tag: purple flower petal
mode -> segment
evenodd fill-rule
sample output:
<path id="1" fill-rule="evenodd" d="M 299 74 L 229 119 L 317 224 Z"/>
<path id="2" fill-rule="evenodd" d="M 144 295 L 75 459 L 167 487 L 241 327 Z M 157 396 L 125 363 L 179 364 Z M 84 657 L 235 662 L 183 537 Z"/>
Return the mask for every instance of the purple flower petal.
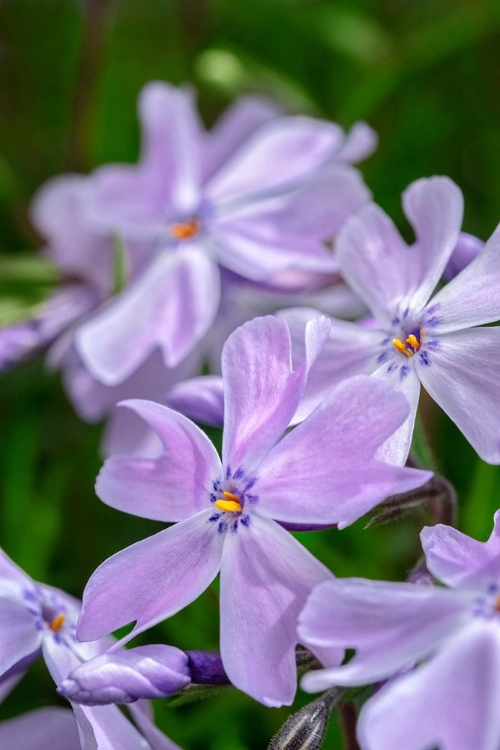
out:
<path id="1" fill-rule="evenodd" d="M 170 696 L 183 688 L 191 681 L 187 655 L 178 649 L 170 646 L 156 645 L 148 645 L 129 650 L 123 649 L 108 652 L 79 665 L 62 681 L 59 691 L 70 700 L 89 705 L 116 703 L 128 703 L 141 698 L 155 699 Z"/>
<path id="2" fill-rule="evenodd" d="M 217 268 L 195 244 L 175 254 L 166 253 L 160 254 L 139 279 L 124 291 L 101 312 L 82 325 L 76 333 L 76 346 L 85 364 L 96 378 L 106 385 L 116 385 L 130 376 L 145 360 L 157 346 L 161 348 L 167 367 L 175 367 L 186 357 L 213 322 L 219 303 L 219 276 Z"/>
<path id="3" fill-rule="evenodd" d="M 152 750 L 182 750 L 179 746 L 163 734 L 154 723 L 154 718 L 150 703 L 148 701 L 140 700 L 135 703 L 131 704 L 127 707 L 129 712 L 132 716 L 135 723 L 149 743 Z"/>
<path id="4" fill-rule="evenodd" d="M 133 631 L 127 639 L 159 622 L 180 610 L 200 595 L 214 579 L 219 570 L 224 534 L 218 534 L 216 528 L 208 520 L 212 512 L 210 508 L 153 536 L 139 542 L 114 555 L 102 564 L 91 577 L 85 589 L 77 636 L 82 640 L 94 640 L 130 622 L 137 621 Z"/>
<path id="5" fill-rule="evenodd" d="M 83 747 L 90 748 L 81 744 L 76 722 L 73 713 L 69 708 L 46 707 L 34 710 L 4 721 L 0 723 L 0 747 L 10 750 L 39 750 L 45 748 L 52 750 L 79 750 Z"/>
<path id="6" fill-rule="evenodd" d="M 331 577 L 330 572 L 290 535 L 275 523 L 252 514 L 250 524 L 239 529 L 236 534 L 228 534 L 224 547 L 221 571 L 221 655 L 226 672 L 234 685 L 266 705 L 275 706 L 292 704 L 296 689 L 295 646 L 297 642 L 296 627 L 298 615 L 314 585 Z"/>
<path id="7" fill-rule="evenodd" d="M 380 324 L 389 328 L 395 309 L 408 306 L 411 302 L 416 309 L 424 307 L 439 279 L 458 239 L 464 203 L 460 191 L 448 178 L 435 177 L 416 181 L 408 188 L 403 197 L 404 210 L 417 234 L 417 242 L 412 248 L 408 248 L 389 217 L 375 205 L 369 206 L 347 221 L 337 240 L 337 255 L 342 274 L 353 289 L 368 305 Z"/>
<path id="8" fill-rule="evenodd" d="M 275 317 L 256 318 L 240 327 L 228 339 L 222 352 L 222 368 L 224 384 L 225 420 L 223 443 L 223 465 L 238 468 L 243 461 L 247 472 L 252 471 L 277 441 L 288 425 L 300 401 L 308 371 L 317 356 L 328 334 L 330 323 L 324 318 L 309 322 L 306 332 L 306 343 L 307 360 L 292 371 L 290 336 L 286 322 Z"/>
<path id="9" fill-rule="evenodd" d="M 424 387 L 432 397 L 456 424 L 483 460 L 493 464 L 500 464 L 500 327 L 473 328 L 448 334 L 439 338 L 439 348 L 432 352 L 431 366 L 418 366 L 418 373 Z"/>
<path id="10" fill-rule="evenodd" d="M 432 660 L 409 674 L 390 683 L 365 704 L 358 721 L 358 736 L 364 750 L 425 750 L 438 746 L 442 750 L 496 750 L 500 742 L 500 719 L 498 709 L 500 690 L 500 635 L 497 628 L 490 628 L 481 624 L 466 629 L 437 654 Z"/>
<path id="11" fill-rule="evenodd" d="M 384 464 L 374 459 L 376 452 L 385 439 L 395 431 L 408 414 L 408 406 L 404 398 L 388 384 L 367 376 L 357 376 L 339 384 L 306 420 L 300 424 L 274 447 L 259 468 L 258 491 L 260 501 L 259 512 L 278 520 L 294 523 L 337 523 L 343 527 L 357 519 L 387 496 L 419 487 L 431 477 L 431 473 Z"/>
<path id="12" fill-rule="evenodd" d="M 224 398 L 222 377 L 215 375 L 208 375 L 189 379 L 176 384 L 168 392 L 165 399 L 167 405 L 195 421 L 214 426 L 222 427 L 224 419 Z"/>
<path id="13" fill-rule="evenodd" d="M 343 161 L 353 163 L 357 163 L 369 157 L 376 149 L 378 145 L 378 135 L 367 123 L 360 121 L 353 125 L 346 135 L 344 143 L 335 156 L 336 161 Z"/>
<path id="14" fill-rule="evenodd" d="M 212 129 L 204 135 L 202 143 L 202 157 L 204 181 L 208 181 L 245 142 L 256 131 L 279 114 L 278 106 L 269 100 L 254 96 L 247 96 L 237 100 L 225 110 Z"/>
<path id="15" fill-rule="evenodd" d="M 425 527 L 421 533 L 422 546 L 426 557 L 426 565 L 433 575 L 448 586 L 455 588 L 483 589 L 499 580 L 500 572 L 500 510 L 494 516 L 494 528 L 487 542 L 480 542 L 468 536 L 449 526 L 441 524 L 431 527 Z"/>
<path id="16" fill-rule="evenodd" d="M 445 279 L 449 281 L 459 274 L 467 266 L 474 260 L 484 247 L 485 243 L 480 239 L 465 232 L 461 232 L 456 246 L 446 267 L 443 275 Z"/>
<path id="17" fill-rule="evenodd" d="M 0 591 L 0 631 L 1 635 L 0 648 L 0 677 L 16 664 L 40 649 L 42 637 L 35 624 L 36 617 L 28 611 L 28 605 L 19 598 Z"/>
<path id="18" fill-rule="evenodd" d="M 315 170 L 324 165 L 332 158 L 342 138 L 342 131 L 339 126 L 310 118 L 297 116 L 293 117 L 277 117 L 271 122 L 259 129 L 215 176 L 207 185 L 207 197 L 212 201 L 240 201 L 265 195 L 292 188 L 313 174 Z"/>
<path id="19" fill-rule="evenodd" d="M 164 446 L 161 454 L 154 458 L 137 458 L 130 456 L 118 456 L 109 458 L 105 463 L 97 479 L 96 492 L 105 503 L 126 512 L 143 517 L 164 521 L 181 521 L 206 508 L 212 491 L 212 483 L 222 474 L 220 460 L 212 444 L 201 430 L 188 419 L 179 413 L 159 404 L 149 401 L 133 400 L 121 404 L 136 411 L 158 434 Z"/>
<path id="20" fill-rule="evenodd" d="M 332 580 L 317 587 L 311 595 L 300 617 L 299 636 L 303 645 L 357 650 L 355 656 L 343 666 L 325 664 L 326 669 L 310 672 L 302 679 L 302 687 L 309 692 L 321 691 L 335 685 L 361 685 L 387 678 L 429 653 L 445 639 L 459 630 L 470 616 L 471 597 L 436 587 L 428 587 L 405 583 L 390 583 L 353 578 Z"/>
<path id="21" fill-rule="evenodd" d="M 484 248 L 472 262 L 441 290 L 436 294 L 432 301 L 432 305 L 439 305 L 438 317 L 439 321 L 433 331 L 440 334 L 455 331 L 473 326 L 494 322 L 500 319 L 500 227 L 498 227 L 486 244 Z"/>
<path id="22" fill-rule="evenodd" d="M 94 748 L 116 748 L 120 750 L 148 750 L 155 747 L 149 744 L 143 736 L 121 711 L 118 707 L 113 705 L 92 707 L 73 704 L 73 709 L 78 725 L 83 750 L 94 750 Z M 176 748 L 176 746 L 167 744 L 164 748 Z"/>

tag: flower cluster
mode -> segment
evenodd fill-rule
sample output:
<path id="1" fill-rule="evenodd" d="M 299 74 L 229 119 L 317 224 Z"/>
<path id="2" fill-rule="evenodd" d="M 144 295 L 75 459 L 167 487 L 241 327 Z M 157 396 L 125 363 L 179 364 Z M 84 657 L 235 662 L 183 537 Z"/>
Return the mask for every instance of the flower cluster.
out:
<path id="1" fill-rule="evenodd" d="M 154 81 L 143 90 L 138 103 L 144 144 L 138 164 L 103 166 L 88 176 L 62 175 L 43 185 L 33 201 L 32 218 L 63 278 L 59 290 L 31 319 L 0 331 L 0 367 L 8 367 L 45 348 L 50 366 L 62 371 L 64 384 L 79 414 L 89 422 L 109 417 L 103 449 L 107 457 L 96 482 L 97 497 L 117 510 L 170 525 L 116 553 L 100 565 L 87 583 L 81 604 L 63 592 L 32 580 L 0 553 L 0 699 L 5 699 L 32 662 L 42 656 L 59 692 L 73 708 L 40 709 L 0 724 L 0 746 L 23 749 L 23 737 L 42 722 L 43 743 L 55 748 L 171 750 L 178 747 L 155 726 L 148 701 L 187 690 L 189 685 L 228 683 L 267 706 L 291 705 L 296 694 L 298 656 L 306 647 L 311 669 L 301 680 L 304 691 L 329 691 L 289 720 L 271 747 L 292 747 L 280 737 L 303 737 L 302 747 L 319 748 L 331 710 L 348 686 L 375 686 L 359 715 L 357 734 L 362 750 L 497 750 L 500 739 L 495 702 L 500 690 L 500 517 L 488 542 L 477 542 L 444 523 L 422 530 L 424 561 L 406 583 L 338 578 L 292 534 L 334 527 L 341 530 L 382 505 L 383 517 L 435 500 L 439 480 L 415 462 L 411 449 L 421 385 L 452 419 L 482 459 L 500 465 L 500 327 L 489 325 L 500 321 L 500 228 L 485 244 L 461 232 L 463 200 L 459 187 L 446 177 L 421 178 L 404 191 L 403 208 L 416 236 L 410 246 L 373 199 L 354 165 L 375 150 L 376 136 L 366 123 L 358 123 L 346 134 L 334 123 L 282 113 L 269 101 L 251 97 L 237 102 L 209 132 L 198 119 L 191 91 Z M 130 640 L 188 606 L 220 576 L 220 646 L 218 652 L 184 651 L 171 644 L 127 645 Z M 222 428 L 221 456 L 197 422 Z M 116 641 L 111 634 L 132 623 L 127 635 Z M 115 705 L 127 703 L 127 716 Z"/>

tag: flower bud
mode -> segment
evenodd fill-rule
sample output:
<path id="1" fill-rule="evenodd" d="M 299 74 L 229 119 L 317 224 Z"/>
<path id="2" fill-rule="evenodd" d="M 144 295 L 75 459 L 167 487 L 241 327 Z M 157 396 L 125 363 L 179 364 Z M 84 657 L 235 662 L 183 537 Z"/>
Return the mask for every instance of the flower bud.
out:
<path id="1" fill-rule="evenodd" d="M 289 717 L 279 731 L 272 739 L 267 750 L 318 750 L 323 742 L 328 724 L 330 714 L 333 707 L 344 692 L 344 688 L 333 688 L 319 698 L 305 706 L 296 713 Z"/>

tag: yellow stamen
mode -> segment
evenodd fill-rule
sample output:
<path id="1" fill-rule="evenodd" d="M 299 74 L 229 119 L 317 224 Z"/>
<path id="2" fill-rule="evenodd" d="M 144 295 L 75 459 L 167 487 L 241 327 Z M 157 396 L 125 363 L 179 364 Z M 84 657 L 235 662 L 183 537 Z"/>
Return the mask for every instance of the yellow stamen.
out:
<path id="1" fill-rule="evenodd" d="M 201 227 L 199 220 L 193 217 L 184 223 L 175 223 L 170 225 L 169 229 L 171 236 L 178 240 L 183 240 L 190 239 L 199 234 Z"/>
<path id="2" fill-rule="evenodd" d="M 225 511 L 232 512 L 242 512 L 242 507 L 240 503 L 240 498 L 232 493 L 227 491 L 223 491 L 224 499 L 220 498 L 216 500 L 215 505 L 218 509 Z"/>
<path id="3" fill-rule="evenodd" d="M 66 617 L 64 614 L 58 614 L 53 620 L 50 624 L 49 626 L 52 631 L 56 633 L 60 630 L 65 621 Z"/>
<path id="4" fill-rule="evenodd" d="M 407 338 L 406 341 L 414 350 L 418 350 L 420 347 L 420 343 L 417 338 L 414 334 L 410 334 Z"/>
<path id="5" fill-rule="evenodd" d="M 394 338 L 392 341 L 393 346 L 399 351 L 409 357 L 413 356 L 413 352 L 409 351 L 403 342 L 399 339 Z"/>

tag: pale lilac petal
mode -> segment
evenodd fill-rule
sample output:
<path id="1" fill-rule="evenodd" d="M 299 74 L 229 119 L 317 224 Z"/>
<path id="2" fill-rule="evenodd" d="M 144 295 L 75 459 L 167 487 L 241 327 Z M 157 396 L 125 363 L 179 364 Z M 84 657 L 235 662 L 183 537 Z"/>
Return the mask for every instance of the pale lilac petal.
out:
<path id="1" fill-rule="evenodd" d="M 224 547 L 221 571 L 221 654 L 225 670 L 232 683 L 238 688 L 269 707 L 292 704 L 296 689 L 295 645 L 298 639 L 296 633 L 297 618 L 309 593 L 315 585 L 331 577 L 330 572 L 286 531 L 273 522 L 252 514 L 248 526 L 239 526 L 236 534 L 228 534 Z"/>
<path id="2" fill-rule="evenodd" d="M 202 148 L 203 171 L 204 181 L 209 180 L 258 128 L 277 116 L 279 112 L 277 105 L 269 100 L 254 96 L 246 96 L 237 100 L 225 110 L 212 129 L 205 134 L 201 144 Z"/>
<path id="3" fill-rule="evenodd" d="M 405 676 L 390 683 L 365 704 L 358 721 L 358 737 L 364 750 L 427 750 L 438 746 L 442 750 L 497 750 L 500 742 L 500 716 L 498 709 L 500 690 L 500 637 L 497 628 L 479 623 L 467 628 L 444 647 L 431 661 Z"/>
<path id="4" fill-rule="evenodd" d="M 371 200 L 371 193 L 364 183 L 361 174 L 355 169 L 346 165 L 334 164 L 322 170 L 297 190 L 283 198 L 279 209 L 272 213 L 272 218 L 276 225 L 286 232 L 307 235 L 325 240 L 337 232 L 345 221 Z"/>
<path id="5" fill-rule="evenodd" d="M 4 551 L 0 547 L 0 580 L 6 580 L 15 583 L 24 588 L 32 589 L 33 584 L 32 579 L 18 566 L 12 561 Z"/>
<path id="6" fill-rule="evenodd" d="M 380 331 L 370 329 L 355 323 L 332 319 L 330 334 L 309 373 L 304 394 L 292 423 L 302 422 L 325 397 L 330 389 L 341 381 L 358 374 L 371 374 L 377 365 L 377 355 L 380 350 L 380 341 L 383 336 Z M 305 327 L 310 320 L 318 317 L 322 314 L 314 309 L 303 307 L 280 310 L 278 316 L 285 319 L 289 327 L 292 344 L 292 361 L 294 365 L 302 360 L 305 343 L 304 336 Z"/>
<path id="7" fill-rule="evenodd" d="M 151 750 L 182 750 L 179 746 L 167 737 L 154 723 L 154 716 L 149 702 L 144 700 L 140 700 L 128 706 L 128 710 L 140 730 L 151 746 Z"/>
<path id="8" fill-rule="evenodd" d="M 409 414 L 403 423 L 383 445 L 377 453 L 377 458 L 395 465 L 402 466 L 406 463 L 410 450 L 412 441 L 421 388 L 420 381 L 417 374 L 416 367 L 410 366 L 403 378 L 400 367 L 389 372 L 387 364 L 385 364 L 373 373 L 373 377 L 382 379 L 389 383 L 398 391 L 403 394 L 410 408 Z"/>
<path id="9" fill-rule="evenodd" d="M 356 376 L 339 384 L 306 420 L 297 426 L 274 447 L 259 468 L 255 492 L 259 498 L 259 512 L 277 520 L 294 523 L 336 523 L 343 527 L 360 517 L 387 496 L 419 487 L 431 477 L 431 473 L 382 463 L 374 458 L 380 446 L 397 428 L 408 414 L 408 406 L 403 396 L 397 393 L 389 384 L 368 376 Z"/>
<path id="10" fill-rule="evenodd" d="M 76 334 L 77 349 L 85 364 L 93 375 L 105 385 L 116 385 L 129 377 L 157 346 L 161 348 L 167 367 L 175 367 L 187 356 L 211 325 L 216 314 L 219 302 L 219 277 L 217 268 L 207 256 L 194 245 L 175 254 L 161 253 L 141 277 L 107 306 L 103 311 L 81 326 Z"/>
<path id="11" fill-rule="evenodd" d="M 203 129 L 196 111 L 193 92 L 186 88 L 178 88 L 163 82 L 155 81 L 145 85 L 140 95 L 139 106 L 142 125 L 144 129 L 144 143 L 142 159 L 147 170 L 154 173 L 158 184 L 170 188 L 163 204 L 168 206 L 167 201 L 179 212 L 189 212 L 198 208 L 200 198 L 201 176 L 201 167 L 199 144 Z"/>
<path id="12" fill-rule="evenodd" d="M 353 163 L 357 163 L 369 157 L 378 148 L 378 134 L 366 123 L 361 121 L 354 124 L 348 132 L 345 137 L 344 143 L 339 151 L 335 155 L 335 160 Z"/>
<path id="13" fill-rule="evenodd" d="M 275 317 L 255 318 L 239 328 L 228 339 L 222 352 L 222 370 L 224 383 L 225 419 L 223 442 L 223 466 L 237 469 L 243 461 L 247 472 L 252 470 L 268 452 L 286 429 L 299 404 L 309 369 L 328 335 L 330 324 L 326 318 L 309 322 L 305 335 L 309 342 L 306 346 L 307 360 L 292 371 L 290 334 L 285 321 Z"/>
<path id="14" fill-rule="evenodd" d="M 93 640 L 109 633 L 126 624 L 136 621 L 133 635 L 147 629 L 177 612 L 199 596 L 209 585 L 218 573 L 224 534 L 219 534 L 216 526 L 208 521 L 212 513 L 210 508 L 155 535 L 137 543 L 116 554 L 103 563 L 92 575 L 85 589 L 77 636 L 82 640 Z"/>
<path id="15" fill-rule="evenodd" d="M 221 265 L 251 280 L 273 282 L 273 276 L 284 270 L 289 269 L 318 273 L 334 273 L 338 268 L 332 254 L 320 240 L 307 234 L 299 234 L 281 223 L 263 216 L 256 215 L 250 219 L 237 218 L 218 222 L 217 231 L 214 231 L 214 249 Z"/>
<path id="16" fill-rule="evenodd" d="M 442 276 L 449 259 L 457 243 L 463 218 L 463 196 L 458 186 L 447 177 L 433 177 L 428 179 L 420 179 L 410 185 L 403 194 L 403 205 L 404 211 L 416 234 L 416 244 L 411 250 L 413 266 L 413 281 L 418 288 L 412 296 L 412 303 L 417 309 L 425 305 Z"/>
<path id="17" fill-rule="evenodd" d="M 215 375 L 209 375 L 189 379 L 174 385 L 167 393 L 165 401 L 167 405 L 195 421 L 222 428 L 224 416 L 224 398 L 222 377 Z"/>
<path id="18" fill-rule="evenodd" d="M 0 648 L 0 676 L 2 675 L 19 662 L 38 651 L 41 645 L 41 633 L 36 627 L 36 616 L 28 612 L 29 602 L 23 602 L 20 596 L 16 597 L 14 595 L 2 594 L 0 598 L 0 631 L 1 635 Z"/>
<path id="19" fill-rule="evenodd" d="M 70 700 L 89 705 L 128 703 L 141 698 L 155 699 L 169 696 L 184 688 L 191 681 L 187 655 L 177 648 L 161 645 L 147 645 L 128 650 L 122 649 L 108 652 L 77 666 L 59 686 L 59 691 Z"/>
<path id="20" fill-rule="evenodd" d="M 474 539 L 449 526 L 441 524 L 431 527 L 425 527 L 421 533 L 422 546 L 426 557 L 426 565 L 433 575 L 448 586 L 456 588 L 486 589 L 500 578 L 500 510 L 494 516 L 494 528 L 487 542 L 481 542 Z"/>
<path id="21" fill-rule="evenodd" d="M 14 667 L 13 672 L 11 676 L 0 678 L 0 704 L 4 702 L 17 685 L 23 678 L 25 674 L 24 670 L 17 672 Z"/>
<path id="22" fill-rule="evenodd" d="M 454 249 L 451 257 L 446 267 L 443 275 L 445 279 L 449 281 L 459 274 L 467 266 L 474 260 L 484 247 L 484 241 L 468 233 L 461 232 L 457 244 Z"/>
<path id="23" fill-rule="evenodd" d="M 455 423 L 483 460 L 493 464 L 500 464 L 500 327 L 489 327 L 463 330 L 440 337 L 438 348 L 429 355 L 430 366 L 418 364 L 418 374 L 425 389 Z"/>
<path id="24" fill-rule="evenodd" d="M 407 583 L 390 583 L 353 578 L 332 580 L 316 588 L 311 595 L 300 617 L 299 634 L 302 643 L 332 648 L 355 649 L 356 655 L 343 666 L 324 664 L 327 669 L 309 672 L 303 679 L 302 687 L 309 692 L 324 690 L 334 685 L 350 686 L 367 684 L 389 677 L 429 653 L 448 637 L 457 632 L 470 617 L 471 597 L 463 594 L 436 587 L 419 586 Z"/>
<path id="25" fill-rule="evenodd" d="M 275 118 L 256 132 L 217 173 L 207 186 L 207 197 L 212 201 L 238 201 L 259 196 L 264 196 L 295 187 L 303 180 L 312 175 L 315 170 L 324 165 L 332 158 L 343 136 L 341 128 L 334 124 L 299 116 L 292 117 L 288 116 Z"/>
<path id="26" fill-rule="evenodd" d="M 70 709 L 55 707 L 47 707 L 34 710 L 4 721 L 0 723 L 0 747 L 10 750 L 39 750 L 45 748 L 52 750 L 81 750 L 82 746 L 80 740 L 76 722 L 73 713 Z"/>
<path id="27" fill-rule="evenodd" d="M 458 239 L 463 209 L 462 192 L 447 178 L 435 177 L 416 181 L 405 192 L 403 198 L 404 210 L 418 237 L 415 245 L 410 248 L 405 244 L 393 223 L 381 209 L 374 205 L 369 206 L 348 221 L 340 233 L 336 244 L 338 261 L 342 274 L 353 289 L 368 305 L 382 327 L 389 326 L 395 312 L 400 309 L 406 309 L 410 304 L 416 309 L 421 309 L 426 303 L 439 280 Z"/>
<path id="28" fill-rule="evenodd" d="M 500 319 L 500 226 L 495 231 L 482 250 L 472 262 L 441 290 L 434 297 L 431 302 L 432 307 L 436 309 L 435 316 L 439 319 L 433 331 L 439 334 L 455 331 L 473 326 L 494 322 Z"/>
<path id="29" fill-rule="evenodd" d="M 122 403 L 137 413 L 157 432 L 164 446 L 161 454 L 153 458 L 136 458 L 132 456 L 118 456 L 109 458 L 105 463 L 97 479 L 96 492 L 102 501 L 113 507 L 138 516 L 164 521 L 181 521 L 206 508 L 213 488 L 213 483 L 221 476 L 221 464 L 215 448 L 204 433 L 188 419 L 178 412 L 151 401 L 134 400 Z"/>
<path id="30" fill-rule="evenodd" d="M 151 750 L 152 747 L 120 710 L 117 706 L 98 706 L 92 707 L 73 704 L 73 708 L 79 731 L 82 750 L 122 750 Z"/>
<path id="31" fill-rule="evenodd" d="M 411 289 L 415 281 L 412 277 L 411 260 L 410 252 L 390 218 L 376 204 L 371 204 L 349 219 L 340 231 L 336 241 L 336 255 L 342 275 L 353 290 L 368 306 L 382 327 L 389 327 L 398 303 L 406 304 Z"/>

